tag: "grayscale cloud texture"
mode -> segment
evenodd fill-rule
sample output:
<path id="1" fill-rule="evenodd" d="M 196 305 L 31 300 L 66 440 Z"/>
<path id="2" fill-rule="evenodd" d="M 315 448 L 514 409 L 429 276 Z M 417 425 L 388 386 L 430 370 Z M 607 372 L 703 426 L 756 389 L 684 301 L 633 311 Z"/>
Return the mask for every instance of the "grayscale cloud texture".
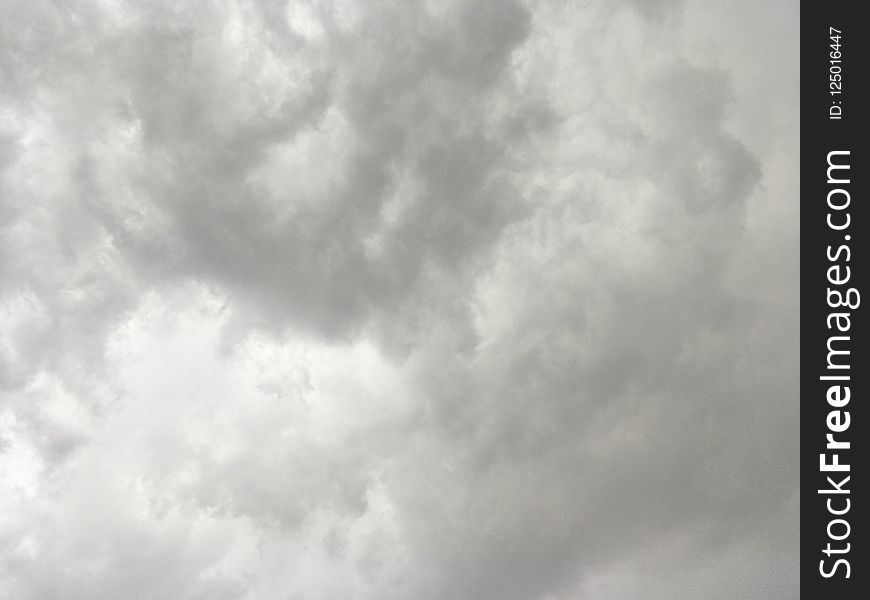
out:
<path id="1" fill-rule="evenodd" d="M 798 598 L 798 3 L 790 1 L 634 0 L 242 0 L 236 1 L 0 0 L 0 596 L 19 599 L 376 600 L 782 600 Z"/>

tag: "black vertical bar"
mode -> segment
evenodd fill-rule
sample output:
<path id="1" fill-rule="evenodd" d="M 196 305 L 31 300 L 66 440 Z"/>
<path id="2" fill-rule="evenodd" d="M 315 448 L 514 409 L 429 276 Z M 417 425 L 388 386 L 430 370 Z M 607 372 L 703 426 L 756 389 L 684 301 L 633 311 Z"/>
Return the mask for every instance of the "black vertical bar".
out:
<path id="1" fill-rule="evenodd" d="M 866 92 L 868 24 L 858 16 L 867 6 L 858 2 L 803 2 L 801 20 L 801 485 L 801 592 L 804 599 L 870 599 L 867 518 L 870 480 L 864 456 L 868 439 L 868 384 L 870 364 L 862 351 L 867 342 L 866 309 L 862 304 L 868 268 L 865 237 L 868 231 L 866 112 L 870 108 Z"/>

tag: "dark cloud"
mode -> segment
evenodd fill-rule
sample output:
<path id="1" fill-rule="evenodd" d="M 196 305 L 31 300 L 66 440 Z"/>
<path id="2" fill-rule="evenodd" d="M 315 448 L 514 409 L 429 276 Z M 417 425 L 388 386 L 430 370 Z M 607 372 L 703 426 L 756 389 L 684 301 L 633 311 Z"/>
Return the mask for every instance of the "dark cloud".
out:
<path id="1" fill-rule="evenodd" d="M 757 18 L 742 5 L 713 27 L 702 16 L 715 8 L 696 2 L 559 3 L 510 1 L 334 2 L 2 3 L 0 179 L 0 375 L 3 487 L 0 504 L 0 590 L 19 599 L 71 596 L 153 598 L 602 599 L 795 597 L 797 510 L 797 248 L 795 207 L 797 79 L 769 105 L 745 100 L 753 72 L 723 30 Z M 768 25 L 795 48 L 797 19 Z M 718 54 L 703 50 L 711 40 L 725 48 Z"/>

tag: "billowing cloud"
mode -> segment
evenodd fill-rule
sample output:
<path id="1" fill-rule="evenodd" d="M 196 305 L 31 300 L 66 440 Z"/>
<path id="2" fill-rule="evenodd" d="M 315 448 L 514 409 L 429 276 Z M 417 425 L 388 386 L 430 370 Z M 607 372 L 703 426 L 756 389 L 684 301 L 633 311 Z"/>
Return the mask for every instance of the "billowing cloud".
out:
<path id="1" fill-rule="evenodd" d="M 29 2 L 1 1 L 0 108 L 0 463 L 0 592 L 14 598 L 462 599 L 797 598 L 797 72 L 797 13 L 787 1 L 773 13 L 743 2 L 726 11 L 706 2 L 558 2 L 507 0 L 420 2 Z M 760 28 L 778 43 L 771 55 L 747 49 L 735 32 Z M 764 61 L 778 72 L 768 83 Z"/>

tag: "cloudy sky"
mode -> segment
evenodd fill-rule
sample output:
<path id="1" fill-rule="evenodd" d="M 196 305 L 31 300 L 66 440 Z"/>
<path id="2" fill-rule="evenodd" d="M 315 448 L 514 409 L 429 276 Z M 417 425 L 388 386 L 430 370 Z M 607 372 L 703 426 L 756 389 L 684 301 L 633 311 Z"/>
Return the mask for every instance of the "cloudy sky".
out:
<path id="1" fill-rule="evenodd" d="M 0 597 L 22 600 L 782 600 L 798 598 L 798 3 L 793 0 L 226 0 L 0 0 Z"/>

